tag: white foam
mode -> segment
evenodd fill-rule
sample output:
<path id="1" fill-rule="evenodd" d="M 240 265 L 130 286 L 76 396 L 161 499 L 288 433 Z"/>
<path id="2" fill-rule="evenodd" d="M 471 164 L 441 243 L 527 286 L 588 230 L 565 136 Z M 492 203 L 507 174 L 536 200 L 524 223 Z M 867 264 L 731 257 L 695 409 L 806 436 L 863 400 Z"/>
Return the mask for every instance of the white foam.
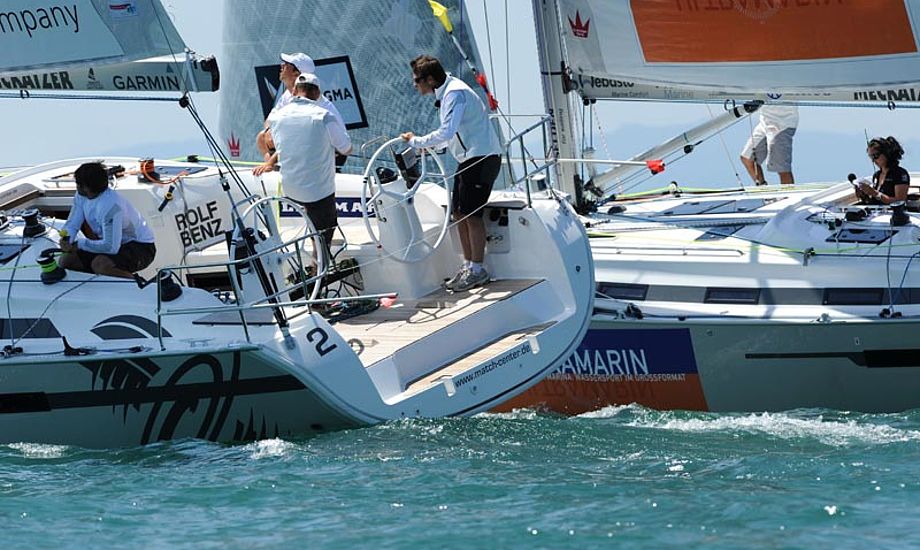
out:
<path id="1" fill-rule="evenodd" d="M 473 418 L 500 419 L 507 420 L 534 420 L 538 418 L 540 414 L 537 410 L 525 408 L 516 408 L 509 412 L 485 412 L 474 415 Z"/>
<path id="2" fill-rule="evenodd" d="M 610 405 L 594 411 L 586 412 L 576 416 L 578 418 L 588 418 L 597 419 L 614 418 L 624 413 L 633 412 L 648 411 L 643 407 L 636 404 L 631 404 L 627 405 Z"/>
<path id="3" fill-rule="evenodd" d="M 296 447 L 293 443 L 288 442 L 278 438 L 268 439 L 256 441 L 243 447 L 251 452 L 251 458 L 258 460 L 258 459 L 278 457 L 284 456 Z"/>
<path id="4" fill-rule="evenodd" d="M 11 448 L 20 451 L 24 457 L 28 458 L 43 459 L 61 458 L 69 447 L 65 445 L 39 444 L 35 443 L 14 443 L 7 445 Z"/>
<path id="5" fill-rule="evenodd" d="M 813 418 L 799 418 L 783 413 L 764 413 L 739 416 L 711 416 L 688 418 L 676 418 L 674 413 L 656 413 L 649 411 L 627 425 L 684 432 L 705 432 L 710 433 L 722 431 L 733 432 L 761 433 L 785 439 L 811 438 L 830 445 L 861 444 L 886 444 L 898 442 L 920 441 L 920 431 L 899 429 L 891 426 L 850 421 L 826 420 L 820 416 Z"/>

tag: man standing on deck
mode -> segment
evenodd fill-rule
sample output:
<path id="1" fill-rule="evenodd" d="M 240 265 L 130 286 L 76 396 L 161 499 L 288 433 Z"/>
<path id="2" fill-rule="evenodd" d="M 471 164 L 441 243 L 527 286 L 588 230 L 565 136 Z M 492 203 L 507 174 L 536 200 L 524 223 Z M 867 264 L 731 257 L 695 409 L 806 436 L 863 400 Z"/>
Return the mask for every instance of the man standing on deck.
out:
<path id="1" fill-rule="evenodd" d="M 320 105 L 320 81 L 314 74 L 305 73 L 299 75 L 295 82 L 293 98 L 288 105 L 271 113 L 268 120 L 277 150 L 276 155 L 281 159 L 281 172 L 285 188 L 285 195 L 302 205 L 317 231 L 323 235 L 327 255 L 337 221 L 337 211 L 335 199 L 335 152 L 345 155 L 350 153 L 352 148 L 350 140 L 342 125 L 338 124 L 333 114 Z"/>
<path id="2" fill-rule="evenodd" d="M 284 88 L 283 93 L 277 97 L 269 117 L 273 113 L 289 104 L 293 98 L 293 91 L 296 79 L 301 74 L 315 74 L 315 63 L 308 55 L 299 52 L 288 54 L 284 53 L 280 54 L 281 61 L 279 78 Z M 274 143 L 269 126 L 268 119 L 266 119 L 263 130 L 257 134 L 257 147 L 266 162 L 253 170 L 254 175 L 260 175 L 267 171 L 273 170 L 278 160 Z M 321 93 L 317 103 L 332 113 L 342 130 L 346 131 L 343 118 L 333 103 Z"/>
<path id="3" fill-rule="evenodd" d="M 741 160 L 756 185 L 767 185 L 761 163 L 766 159 L 768 171 L 779 172 L 780 184 L 794 184 L 794 177 L 792 171 L 792 142 L 798 123 L 798 106 L 765 105 L 760 108 L 760 121 L 754 129 L 741 154 Z"/>
<path id="4" fill-rule="evenodd" d="M 413 148 L 437 147 L 446 144 L 459 164 L 454 180 L 452 199 L 454 219 L 457 223 L 465 263 L 459 271 L 446 285 L 449 290 L 462 291 L 488 283 L 490 276 L 483 266 L 486 238 L 483 209 L 488 200 L 495 180 L 501 168 L 501 144 L 489 118 L 487 109 L 477 94 L 462 80 L 446 73 L 438 59 L 427 55 L 422 55 L 411 61 L 414 84 L 421 95 L 434 94 L 440 117 L 440 125 L 435 131 L 420 137 L 411 132 L 400 134 Z"/>

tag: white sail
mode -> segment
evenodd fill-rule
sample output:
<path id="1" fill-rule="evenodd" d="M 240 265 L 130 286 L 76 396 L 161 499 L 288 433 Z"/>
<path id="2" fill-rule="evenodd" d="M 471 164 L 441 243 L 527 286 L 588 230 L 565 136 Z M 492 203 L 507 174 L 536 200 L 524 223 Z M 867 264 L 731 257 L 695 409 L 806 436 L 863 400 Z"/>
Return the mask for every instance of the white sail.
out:
<path id="1" fill-rule="evenodd" d="M 158 0 L 21 0 L 3 0 L 0 10 L 0 76 L 46 69 L 58 70 L 79 66 L 120 63 L 170 54 L 182 54 L 186 48 L 184 43 Z"/>
<path id="2" fill-rule="evenodd" d="M 231 158 L 243 160 L 262 160 L 255 146 L 255 134 L 260 130 L 277 91 L 280 52 L 303 52 L 315 59 L 317 74 L 323 84 L 323 92 L 337 107 L 344 118 L 357 154 L 363 144 L 384 136 L 392 136 L 406 130 L 425 131 L 436 125 L 437 115 L 432 96 L 420 96 L 412 85 L 410 60 L 420 54 L 430 54 L 439 58 L 447 70 L 479 89 L 448 34 L 434 16 L 428 2 L 421 0 L 327 0 L 268 0 L 261 2 L 231 0 L 226 3 L 224 22 L 224 59 L 220 121 L 220 132 L 225 150 Z M 455 36 L 477 67 L 481 68 L 467 15 L 460 0 L 441 1 L 449 9 Z"/>
<path id="3" fill-rule="evenodd" d="M 583 94 L 593 97 L 622 97 L 690 100 L 791 93 L 786 99 L 825 101 L 916 101 L 920 96 L 920 59 L 916 21 L 920 21 L 920 3 L 897 0 L 646 0 L 558 0 L 560 23 L 568 63 Z"/>

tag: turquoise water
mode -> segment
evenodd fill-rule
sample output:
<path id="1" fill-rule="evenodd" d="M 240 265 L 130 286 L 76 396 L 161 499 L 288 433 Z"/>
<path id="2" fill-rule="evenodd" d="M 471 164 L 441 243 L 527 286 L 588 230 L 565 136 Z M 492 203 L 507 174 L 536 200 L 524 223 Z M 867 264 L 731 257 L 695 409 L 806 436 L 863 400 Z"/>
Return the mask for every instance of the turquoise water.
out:
<path id="1" fill-rule="evenodd" d="M 72 447 L 25 444 L 0 446 L 0 522 L 4 547 L 74 547 L 125 546 L 198 548 L 311 545 L 325 547 L 427 548 L 496 547 L 599 547 L 814 548 L 917 547 L 920 543 L 920 523 L 914 518 L 920 497 L 920 411 L 885 416 L 812 410 L 770 414 L 724 414 L 653 411 L 630 405 L 572 418 L 521 412 L 461 419 L 407 421 L 295 440 L 265 440 L 249 444 L 225 445 L 189 440 L 124 450 L 90 451 Z"/>

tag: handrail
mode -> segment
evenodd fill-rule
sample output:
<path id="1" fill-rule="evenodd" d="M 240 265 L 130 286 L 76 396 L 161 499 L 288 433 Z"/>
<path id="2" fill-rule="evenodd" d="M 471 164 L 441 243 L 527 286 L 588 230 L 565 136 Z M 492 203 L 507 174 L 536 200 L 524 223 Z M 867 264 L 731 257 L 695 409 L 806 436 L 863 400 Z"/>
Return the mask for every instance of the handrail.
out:
<path id="1" fill-rule="evenodd" d="M 509 144 L 511 142 L 519 139 L 534 129 L 543 126 L 552 120 L 550 116 L 544 115 L 535 123 L 523 130 L 512 136 L 505 142 Z"/>
<path id="2" fill-rule="evenodd" d="M 525 136 L 537 129 L 542 129 L 543 151 L 547 151 L 547 127 L 552 121 L 551 117 L 544 115 L 538 121 L 512 136 L 505 142 L 504 153 L 509 170 L 512 186 L 516 186 L 522 182 L 526 182 L 525 189 L 528 207 L 532 207 L 531 183 L 536 174 L 544 172 L 546 180 L 550 179 L 551 168 L 557 163 L 556 159 L 538 159 L 544 163 L 539 165 L 533 156 L 528 156 L 524 141 Z M 520 178 L 515 178 L 511 150 L 516 142 L 520 147 L 520 163 L 525 175 Z M 528 171 L 528 161 L 534 165 L 533 169 Z"/>
<path id="3" fill-rule="evenodd" d="M 286 308 L 306 308 L 290 317 L 295 318 L 310 311 L 309 306 L 334 302 L 346 302 L 373 299 L 391 298 L 397 296 L 396 292 L 310 299 L 308 289 L 310 283 L 317 283 L 327 275 L 329 266 L 324 266 L 323 270 L 310 277 L 300 277 L 298 282 L 284 286 L 272 294 L 262 296 L 249 302 L 240 302 L 242 291 L 236 276 L 238 266 L 251 263 L 293 245 L 296 252 L 297 260 L 296 264 L 302 268 L 301 243 L 320 233 L 313 232 L 283 242 L 270 248 L 242 259 L 229 259 L 225 261 L 205 264 L 164 266 L 158 269 L 156 277 L 158 281 L 163 271 L 176 271 L 222 267 L 226 269 L 236 301 L 235 305 L 226 304 L 217 306 L 189 307 L 185 308 L 164 308 L 159 284 L 157 291 L 157 320 L 158 330 L 157 334 L 161 349 L 165 349 L 163 341 L 162 318 L 166 316 L 215 313 L 224 312 L 238 312 L 246 342 L 251 344 L 251 336 L 245 312 L 251 310 Z M 277 298 L 299 288 L 303 289 L 303 298 L 296 300 L 276 301 Z"/>
<path id="4" fill-rule="evenodd" d="M 302 307 L 313 304 L 319 303 L 342 302 L 387 298 L 395 297 L 396 293 L 383 293 L 342 297 L 328 298 L 320 298 L 313 300 L 301 300 L 281 302 L 265 303 L 256 303 L 232 306 L 232 305 L 185 308 L 164 310 L 160 313 L 165 316 L 172 315 L 183 315 L 207 313 L 232 312 L 262 309 L 271 309 L 277 307 Z"/>
<path id="5" fill-rule="evenodd" d="M 251 342 L 248 325 L 242 311 L 247 308 L 260 306 L 277 308 L 281 307 L 277 301 L 271 304 L 262 304 L 262 302 L 274 300 L 280 295 L 302 289 L 305 299 L 308 295 L 308 286 L 312 283 L 316 284 L 325 277 L 328 271 L 327 266 L 311 277 L 297 276 L 294 284 L 285 285 L 275 292 L 261 297 L 248 303 L 241 303 L 243 295 L 237 280 L 239 266 L 252 264 L 269 255 L 276 255 L 280 250 L 293 246 L 296 256 L 293 268 L 300 273 L 306 273 L 301 252 L 301 243 L 318 236 L 319 232 L 314 230 L 313 232 L 282 242 L 267 249 L 241 259 L 229 259 L 225 261 L 206 264 L 165 266 L 157 269 L 156 280 L 160 280 L 166 270 L 170 272 L 206 268 L 225 268 L 238 306 L 219 306 L 214 311 L 239 311 L 246 341 Z M 157 334 L 161 349 L 165 349 L 162 337 L 162 317 L 166 315 L 187 314 L 198 312 L 203 313 L 212 308 L 188 308 L 181 313 L 163 309 L 163 304 L 160 285 L 157 285 Z M 306 305 L 313 303 L 309 298 L 295 303 Z M 288 254 L 287 259 L 293 258 Z"/>

